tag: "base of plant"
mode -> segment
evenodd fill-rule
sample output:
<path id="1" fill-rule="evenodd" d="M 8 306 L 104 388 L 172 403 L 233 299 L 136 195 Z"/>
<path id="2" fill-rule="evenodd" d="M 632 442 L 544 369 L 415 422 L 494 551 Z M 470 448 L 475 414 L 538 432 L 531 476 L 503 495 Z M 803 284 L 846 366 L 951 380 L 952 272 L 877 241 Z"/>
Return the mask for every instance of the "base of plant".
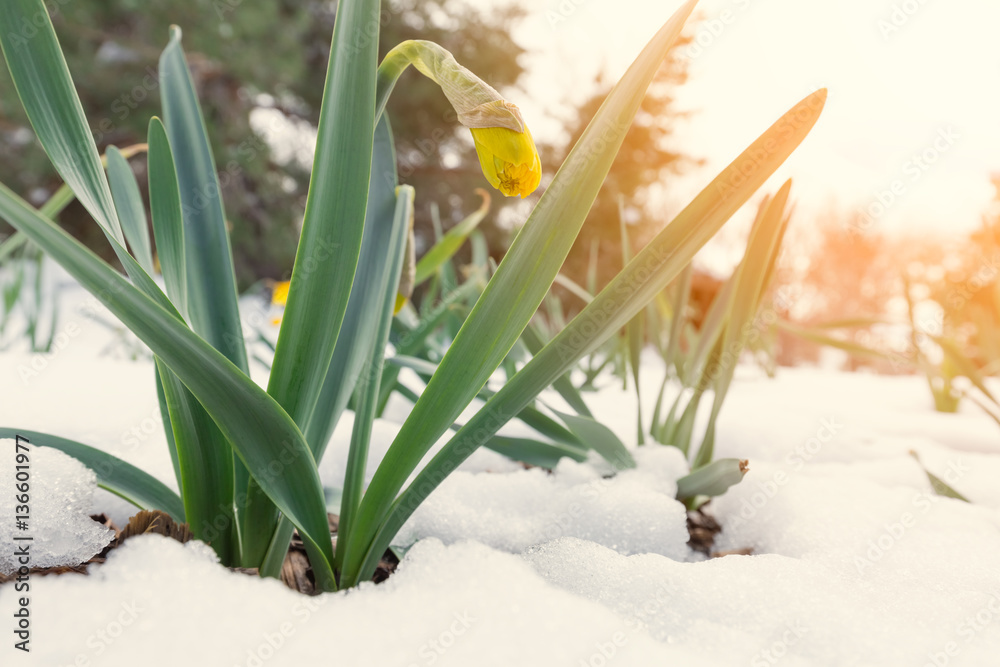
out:
<path id="1" fill-rule="evenodd" d="M 70 573 L 88 575 L 90 565 L 105 563 L 110 552 L 118 548 L 128 539 L 137 535 L 156 533 L 183 543 L 194 539 L 187 524 L 178 524 L 168 514 L 156 510 L 150 511 L 143 510 L 132 516 L 124 529 L 120 529 L 104 513 L 91 515 L 91 519 L 115 531 L 115 538 L 100 552 L 87 561 L 77 565 L 43 568 L 30 568 L 30 576 L 62 575 Z M 282 568 L 280 579 L 289 589 L 310 596 L 321 594 L 315 584 L 315 578 L 300 534 L 295 530 Z M 394 573 L 400 561 L 391 550 L 386 550 L 372 578 L 373 583 L 381 583 Z M 339 521 L 339 516 L 328 514 L 331 536 L 335 544 Z M 257 568 L 233 567 L 229 570 L 255 576 L 260 575 Z M 5 575 L 0 572 L 0 585 L 13 581 L 18 574 Z"/>
<path id="2" fill-rule="evenodd" d="M 694 551 L 700 553 L 709 558 L 717 558 L 735 555 L 750 555 L 754 552 L 752 548 L 745 548 L 721 551 L 713 549 L 716 536 L 722 532 L 722 528 L 708 509 L 708 502 L 698 508 L 687 512 L 687 527 L 690 538 L 687 544 Z"/>

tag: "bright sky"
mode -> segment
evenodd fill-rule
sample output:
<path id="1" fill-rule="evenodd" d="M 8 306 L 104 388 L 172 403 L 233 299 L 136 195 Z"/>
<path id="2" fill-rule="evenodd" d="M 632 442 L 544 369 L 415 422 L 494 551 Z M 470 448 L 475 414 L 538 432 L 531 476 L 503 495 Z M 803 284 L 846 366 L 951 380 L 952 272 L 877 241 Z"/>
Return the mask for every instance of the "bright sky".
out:
<path id="1" fill-rule="evenodd" d="M 873 229 L 966 232 L 977 226 L 993 195 L 989 174 L 1000 171 L 1000 2 L 993 0 L 701 0 L 687 29 L 705 45 L 689 53 L 691 78 L 679 92 L 681 106 L 696 112 L 677 140 L 677 147 L 707 160 L 705 170 L 668 185 L 674 212 L 788 108 L 817 87 L 829 87 L 829 103 L 815 130 L 764 190 L 773 191 L 785 178 L 793 177 L 800 220 L 835 205 L 844 211 L 867 207 L 897 182 L 895 200 L 874 219 Z M 568 101 L 578 102 L 590 92 L 594 74 L 603 70 L 616 81 L 654 32 L 682 3 L 676 0 L 525 0 L 530 16 L 519 28 L 518 39 L 535 54 L 525 62 L 530 74 L 525 86 L 527 99 L 516 99 L 536 135 L 559 136 L 558 116 Z"/>

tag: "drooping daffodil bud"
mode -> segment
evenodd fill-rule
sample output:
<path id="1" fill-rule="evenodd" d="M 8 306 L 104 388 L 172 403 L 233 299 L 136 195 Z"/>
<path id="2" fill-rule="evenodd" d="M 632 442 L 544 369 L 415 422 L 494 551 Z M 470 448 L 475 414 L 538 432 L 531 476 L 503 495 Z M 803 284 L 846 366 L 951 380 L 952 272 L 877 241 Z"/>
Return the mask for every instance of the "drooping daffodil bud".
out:
<path id="1" fill-rule="evenodd" d="M 528 196 L 538 187 L 541 176 L 541 167 L 537 149 L 517 106 L 507 101 L 494 89 L 456 61 L 452 54 L 435 43 L 422 40 L 409 40 L 401 43 L 388 53 L 379 69 L 380 89 L 386 91 L 379 99 L 380 112 L 394 82 L 407 66 L 411 65 L 439 85 L 456 112 L 458 121 L 471 130 L 483 173 L 491 185 L 507 196 Z"/>

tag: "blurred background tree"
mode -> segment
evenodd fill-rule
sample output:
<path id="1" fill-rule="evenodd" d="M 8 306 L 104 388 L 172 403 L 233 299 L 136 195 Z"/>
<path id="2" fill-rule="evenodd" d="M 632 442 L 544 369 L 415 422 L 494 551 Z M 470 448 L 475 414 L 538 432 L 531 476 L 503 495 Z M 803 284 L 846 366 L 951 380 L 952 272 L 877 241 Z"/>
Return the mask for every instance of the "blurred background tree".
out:
<path id="1" fill-rule="evenodd" d="M 674 92 L 687 78 L 687 60 L 681 55 L 690 39 L 682 38 L 662 65 L 641 104 L 640 108 L 564 267 L 562 272 L 581 285 L 585 285 L 591 254 L 595 243 L 598 256 L 596 286 L 600 290 L 620 269 L 622 264 L 620 199 L 631 247 L 637 252 L 669 221 L 668 212 L 661 207 L 657 192 L 669 176 L 699 164 L 698 160 L 677 151 L 670 145 L 678 124 L 686 115 L 675 107 Z M 565 145 L 547 148 L 543 152 L 543 164 L 550 175 L 558 168 L 610 91 L 611 86 L 599 77 L 595 82 L 596 93 L 587 99 L 568 122 L 571 137 Z"/>
<path id="2" fill-rule="evenodd" d="M 220 174 L 240 289 L 262 278 L 286 279 L 292 265 L 311 167 L 311 141 L 318 119 L 336 7 L 334 2 L 245 2 L 241 0 L 74 0 L 70 3 L 53 3 L 52 18 L 100 151 L 145 142 L 148 118 L 160 113 L 157 64 L 171 24 L 180 25 Z M 675 55 L 661 67 L 567 263 L 566 273 L 583 283 L 592 241 L 600 243 L 600 287 L 621 267 L 618 197 L 624 196 L 632 244 L 639 249 L 667 218 L 650 206 L 649 188 L 690 162 L 668 146 L 679 114 L 673 107 L 672 89 L 686 79 L 686 61 Z M 414 71 L 407 72 L 387 108 L 395 132 L 400 178 L 417 189 L 417 254 L 433 244 L 432 208 L 438 209 L 445 231 L 480 205 L 474 188 L 486 186 L 468 131 L 455 122 L 453 111 L 438 87 Z M 453 52 L 458 60 L 502 92 L 516 88 L 524 73 L 524 50 L 513 37 L 527 10 L 519 0 L 482 9 L 467 0 L 394 0 L 383 4 L 380 29 L 381 54 L 404 39 L 431 39 Z M 38 206 L 61 184 L 31 131 L 5 67 L 0 72 L 0 179 Z M 597 78 L 594 95 L 564 113 L 568 133 L 555 145 L 540 144 L 544 188 L 611 88 Z M 529 208 L 525 203 L 493 193 L 491 211 L 482 226 L 494 258 L 500 258 Z M 60 216 L 60 224 L 112 262 L 112 252 L 84 209 L 75 203 Z M 145 182 L 145 158 L 131 160 L 141 185 Z M 0 239 L 13 231 L 0 222 Z"/>
<path id="3" fill-rule="evenodd" d="M 51 3 L 56 10 L 52 17 L 99 149 L 145 142 L 148 118 L 160 112 L 156 68 L 171 23 L 180 25 L 220 173 L 240 287 L 244 288 L 260 278 L 286 278 L 293 260 L 311 163 L 307 141 L 291 141 L 293 134 L 308 137 L 318 120 L 336 3 L 283 0 L 259 4 L 235 0 L 75 0 L 71 3 Z M 401 178 L 418 191 L 418 231 L 424 248 L 429 238 L 431 201 L 439 205 L 445 229 L 479 205 L 473 189 L 485 185 L 467 130 L 456 125 L 447 102 L 437 86 L 411 71 L 388 106 L 396 135 Z M 510 34 L 524 10 L 515 4 L 491 8 L 488 12 L 456 0 L 429 2 L 402 0 L 386 3 L 381 15 L 381 53 L 407 38 L 433 39 L 454 53 L 457 59 L 501 90 L 515 84 L 524 71 L 518 61 L 523 51 Z M 32 133 L 4 66 L 0 80 L 0 179 L 38 206 L 61 184 Z M 82 207 L 73 204 L 59 219 L 62 225 L 110 260 L 110 250 Z M 505 233 L 488 224 L 483 227 L 494 246 L 505 246 Z M 271 150 L 264 139 L 277 136 L 289 139 L 290 150 L 276 144 Z M 141 184 L 145 177 L 144 159 L 132 160 Z M 492 220 L 504 197 L 495 197 Z M 0 239 L 12 232 L 0 222 Z"/>

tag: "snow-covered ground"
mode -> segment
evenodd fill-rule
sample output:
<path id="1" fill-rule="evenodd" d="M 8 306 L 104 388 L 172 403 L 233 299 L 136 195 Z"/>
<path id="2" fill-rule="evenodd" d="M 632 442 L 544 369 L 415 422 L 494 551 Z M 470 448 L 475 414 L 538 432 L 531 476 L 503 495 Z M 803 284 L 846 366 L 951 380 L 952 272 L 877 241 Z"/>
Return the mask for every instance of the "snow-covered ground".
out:
<path id="1" fill-rule="evenodd" d="M 400 544 L 417 541 L 388 582 L 308 599 L 277 583 L 230 572 L 200 543 L 181 544 L 158 536 L 133 537 L 88 575 L 37 576 L 31 580 L 31 655 L 15 652 L 12 614 L 19 597 L 11 583 L 0 587 L 1 664 L 74 665 L 371 665 L 379 667 L 513 665 L 592 667 L 627 665 L 992 665 L 1000 651 L 1000 428 L 970 405 L 957 415 L 936 414 L 923 380 L 784 368 L 774 381 L 742 368 L 718 423 L 717 455 L 749 458 L 751 470 L 742 483 L 710 506 L 723 528 L 716 549 L 753 548 L 755 555 L 706 560 L 688 549 L 683 507 L 673 500 L 676 479 L 688 470 L 677 450 L 652 444 L 637 450 L 638 468 L 605 480 L 603 464 L 564 461 L 553 474 L 521 468 L 488 451 L 479 452 L 445 482 L 402 530 Z M 43 359 L 16 348 L 0 354 L 0 424 L 54 433 L 104 448 L 175 486 L 162 432 L 149 359 L 131 360 L 125 340 L 78 310 L 87 297 L 72 287 L 64 293 L 57 352 Z M 32 477 L 47 488 L 73 491 L 64 511 L 78 518 L 89 512 L 105 512 L 122 526 L 132 507 L 100 489 L 84 508 L 95 482 L 86 472 L 57 456 L 36 457 Z M 611 380 L 587 399 L 598 417 L 634 447 L 635 397 Z M 347 414 L 321 467 L 325 485 L 338 486 L 351 425 Z M 372 468 L 392 438 L 405 404 L 396 403 L 375 429 Z M 973 503 L 935 496 L 910 451 Z M 644 369 L 644 397 L 654 396 L 662 368 L 651 354 Z M 13 443 L 2 441 L 0 471 L 13 474 Z M 0 522 L 13 521 L 12 499 L 1 497 Z M 246 319 L 267 322 L 267 313 L 247 302 Z M 13 530 L 3 525 L 0 548 L 7 551 Z"/>

